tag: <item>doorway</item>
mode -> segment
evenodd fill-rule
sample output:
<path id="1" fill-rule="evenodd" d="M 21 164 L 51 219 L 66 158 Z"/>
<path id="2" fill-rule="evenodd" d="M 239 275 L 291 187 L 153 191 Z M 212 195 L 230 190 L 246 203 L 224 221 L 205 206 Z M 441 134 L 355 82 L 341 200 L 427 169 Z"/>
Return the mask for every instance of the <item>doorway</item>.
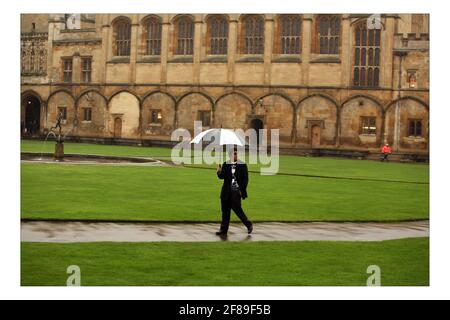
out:
<path id="1" fill-rule="evenodd" d="M 21 128 L 22 134 L 33 135 L 38 134 L 40 129 L 40 125 L 41 105 L 40 100 L 36 97 L 32 95 L 28 95 L 25 99 L 23 103 L 25 104 L 25 118 L 21 124 Z"/>
<path id="2" fill-rule="evenodd" d="M 116 117 L 114 121 L 114 138 L 120 138 L 122 133 L 122 119 L 120 117 Z"/>
<path id="3" fill-rule="evenodd" d="M 313 125 L 311 128 L 311 144 L 312 148 L 318 148 L 320 147 L 321 139 L 321 126 L 319 125 Z"/>
<path id="4" fill-rule="evenodd" d="M 264 128 L 263 122 L 261 119 L 255 118 L 256 119 L 252 119 L 250 123 L 250 127 L 255 130 L 256 130 L 257 136 L 257 147 L 259 148 L 261 136 L 262 133 L 259 131 L 263 129 L 263 126 Z"/>

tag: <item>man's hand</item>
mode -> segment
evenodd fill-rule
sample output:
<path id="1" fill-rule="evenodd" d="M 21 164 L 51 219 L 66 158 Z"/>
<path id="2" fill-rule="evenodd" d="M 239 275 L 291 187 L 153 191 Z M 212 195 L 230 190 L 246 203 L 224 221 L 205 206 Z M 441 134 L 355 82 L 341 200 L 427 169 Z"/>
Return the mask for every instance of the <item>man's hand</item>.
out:
<path id="1" fill-rule="evenodd" d="M 219 164 L 217 169 L 217 173 L 221 173 L 222 169 L 222 168 L 221 164 Z"/>

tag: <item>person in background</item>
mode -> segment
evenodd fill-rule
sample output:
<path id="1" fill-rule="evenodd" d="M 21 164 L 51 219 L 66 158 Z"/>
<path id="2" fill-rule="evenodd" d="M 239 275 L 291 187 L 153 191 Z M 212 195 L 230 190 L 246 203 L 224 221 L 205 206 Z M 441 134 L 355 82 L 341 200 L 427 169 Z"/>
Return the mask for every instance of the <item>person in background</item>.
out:
<path id="1" fill-rule="evenodd" d="M 381 151 L 382 155 L 381 156 L 381 160 L 382 162 L 387 161 L 389 156 L 392 152 L 392 150 L 388 143 L 387 143 L 382 147 Z"/>

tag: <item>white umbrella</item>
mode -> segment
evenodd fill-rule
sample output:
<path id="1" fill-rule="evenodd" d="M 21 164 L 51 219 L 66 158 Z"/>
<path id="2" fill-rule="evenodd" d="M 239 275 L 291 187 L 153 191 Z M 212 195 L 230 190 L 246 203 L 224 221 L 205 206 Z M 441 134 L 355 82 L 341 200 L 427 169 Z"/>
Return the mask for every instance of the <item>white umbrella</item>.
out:
<path id="1" fill-rule="evenodd" d="M 211 141 L 214 136 L 215 143 L 218 141 L 220 145 L 233 145 L 244 146 L 245 140 L 233 131 L 228 129 L 217 128 L 213 128 L 202 132 L 195 137 L 191 142 L 191 144 L 199 144 L 202 140 Z"/>

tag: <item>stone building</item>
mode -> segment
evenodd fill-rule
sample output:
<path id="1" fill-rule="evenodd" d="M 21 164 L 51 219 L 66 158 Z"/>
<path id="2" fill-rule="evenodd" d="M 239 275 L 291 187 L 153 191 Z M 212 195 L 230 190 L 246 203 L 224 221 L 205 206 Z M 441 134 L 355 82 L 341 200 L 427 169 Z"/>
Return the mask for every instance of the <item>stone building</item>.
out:
<path id="1" fill-rule="evenodd" d="M 54 125 L 58 111 L 64 115 L 63 129 L 78 139 L 149 144 L 169 142 L 171 132 L 178 127 L 193 130 L 194 120 L 202 120 L 205 127 L 280 129 L 280 144 L 287 149 L 366 150 L 376 152 L 384 142 L 389 142 L 397 153 L 427 155 L 429 144 L 429 16 L 424 14 L 391 14 L 376 16 L 349 14 L 335 15 L 295 14 L 278 15 L 268 14 L 139 14 L 125 15 L 115 14 L 73 15 L 61 14 L 33 15 L 21 16 L 21 115 L 23 136 L 43 135 Z"/>

